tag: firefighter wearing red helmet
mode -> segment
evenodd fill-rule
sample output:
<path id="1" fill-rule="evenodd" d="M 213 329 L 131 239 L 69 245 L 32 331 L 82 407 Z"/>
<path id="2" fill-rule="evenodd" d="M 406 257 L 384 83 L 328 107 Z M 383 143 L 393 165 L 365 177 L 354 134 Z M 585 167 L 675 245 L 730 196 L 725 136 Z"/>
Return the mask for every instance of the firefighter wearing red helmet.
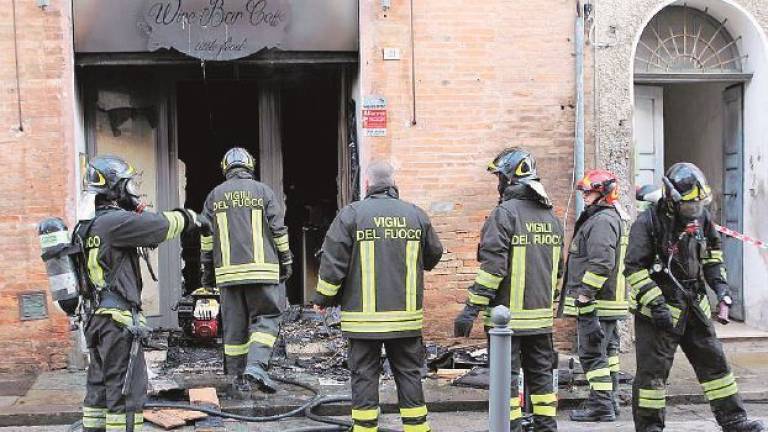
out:
<path id="1" fill-rule="evenodd" d="M 590 386 L 590 394 L 581 409 L 571 412 L 571 420 L 586 422 L 614 422 L 619 411 L 615 396 L 618 383 L 619 361 L 619 338 L 617 322 L 627 317 L 628 309 L 623 264 L 628 242 L 628 217 L 618 202 L 619 190 L 617 178 L 613 173 L 599 169 L 588 171 L 576 186 L 583 194 L 586 207 L 577 220 L 568 255 L 564 288 L 566 292 L 565 314 L 577 317 L 578 353 Z"/>

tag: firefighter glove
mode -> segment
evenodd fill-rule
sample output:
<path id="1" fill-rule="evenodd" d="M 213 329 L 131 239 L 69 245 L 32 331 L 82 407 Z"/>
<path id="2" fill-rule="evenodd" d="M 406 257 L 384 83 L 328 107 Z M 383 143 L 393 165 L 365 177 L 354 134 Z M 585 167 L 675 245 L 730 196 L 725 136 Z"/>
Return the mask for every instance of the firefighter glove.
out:
<path id="1" fill-rule="evenodd" d="M 291 277 L 293 270 L 292 271 L 293 258 L 291 252 L 287 251 L 288 252 L 280 252 L 280 277 L 279 279 L 281 283 L 284 282 Z"/>
<path id="2" fill-rule="evenodd" d="M 671 314 L 669 309 L 663 301 L 650 305 L 651 314 L 653 323 L 656 328 L 663 330 L 671 330 L 674 326 Z"/>
<path id="3" fill-rule="evenodd" d="M 463 310 L 456 318 L 454 322 L 454 337 L 469 337 L 475 320 L 481 311 L 481 307 L 476 305 L 466 304 Z"/>

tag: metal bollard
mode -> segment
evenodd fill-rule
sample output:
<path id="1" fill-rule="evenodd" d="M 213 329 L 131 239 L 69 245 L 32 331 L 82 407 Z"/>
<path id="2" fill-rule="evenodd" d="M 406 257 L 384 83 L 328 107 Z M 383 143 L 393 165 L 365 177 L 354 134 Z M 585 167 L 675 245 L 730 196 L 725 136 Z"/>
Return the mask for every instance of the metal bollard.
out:
<path id="1" fill-rule="evenodd" d="M 490 339 L 490 378 L 489 401 L 489 432 L 510 432 L 511 370 L 511 344 L 512 330 L 507 326 L 510 319 L 510 310 L 504 306 L 496 306 L 491 313 L 491 320 L 494 327 L 489 331 Z"/>

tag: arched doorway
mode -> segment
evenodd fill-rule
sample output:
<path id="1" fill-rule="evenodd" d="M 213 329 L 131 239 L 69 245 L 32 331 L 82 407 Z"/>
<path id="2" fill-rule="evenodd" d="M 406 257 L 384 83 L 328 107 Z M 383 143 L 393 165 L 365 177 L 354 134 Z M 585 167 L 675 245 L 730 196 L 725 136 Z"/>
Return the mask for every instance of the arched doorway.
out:
<path id="1" fill-rule="evenodd" d="M 748 67 L 750 53 L 737 26 L 728 23 L 728 18 L 713 15 L 706 1 L 696 6 L 679 2 L 661 9 L 644 28 L 637 43 L 634 59 L 635 108 L 634 112 L 635 184 L 660 184 L 664 170 L 676 162 L 684 161 L 696 163 L 707 175 L 716 197 L 712 206 L 715 222 L 739 231 L 744 229 L 745 184 L 744 178 L 745 130 L 745 91 L 755 75 Z M 744 265 L 742 243 L 732 239 L 725 239 L 726 260 L 735 303 L 732 313 L 733 319 L 746 319 L 744 296 Z"/>

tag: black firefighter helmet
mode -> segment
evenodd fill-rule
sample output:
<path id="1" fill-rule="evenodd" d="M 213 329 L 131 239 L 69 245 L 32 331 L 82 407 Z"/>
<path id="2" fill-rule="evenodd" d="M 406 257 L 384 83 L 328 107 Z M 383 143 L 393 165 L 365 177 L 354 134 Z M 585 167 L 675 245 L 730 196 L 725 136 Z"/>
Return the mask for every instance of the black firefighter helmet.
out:
<path id="1" fill-rule="evenodd" d="M 119 201 L 127 196 L 132 196 L 138 198 L 139 194 L 138 188 L 135 180 L 137 173 L 134 167 L 118 156 L 110 155 L 99 155 L 90 160 L 85 175 L 85 182 L 86 190 L 97 195 L 102 195 L 107 201 Z"/>
<path id="2" fill-rule="evenodd" d="M 503 194 L 504 189 L 508 186 L 520 183 L 525 183 L 532 180 L 539 180 L 534 157 L 527 151 L 520 148 L 515 147 L 505 149 L 494 158 L 488 165 L 487 170 L 491 173 L 497 175 L 499 179 L 499 193 Z"/>
<path id="3" fill-rule="evenodd" d="M 684 162 L 671 165 L 663 179 L 664 187 L 664 196 L 670 208 L 686 219 L 692 219 L 701 216 L 705 207 L 712 201 L 712 193 L 705 176 L 701 170 L 695 165 L 691 163 Z"/>
<path id="4" fill-rule="evenodd" d="M 255 161 L 253 157 L 246 149 L 239 147 L 234 147 L 226 152 L 221 163 L 221 167 L 224 175 L 226 176 L 229 171 L 235 168 L 241 168 L 245 169 L 251 173 L 253 173 L 255 168 Z"/>

